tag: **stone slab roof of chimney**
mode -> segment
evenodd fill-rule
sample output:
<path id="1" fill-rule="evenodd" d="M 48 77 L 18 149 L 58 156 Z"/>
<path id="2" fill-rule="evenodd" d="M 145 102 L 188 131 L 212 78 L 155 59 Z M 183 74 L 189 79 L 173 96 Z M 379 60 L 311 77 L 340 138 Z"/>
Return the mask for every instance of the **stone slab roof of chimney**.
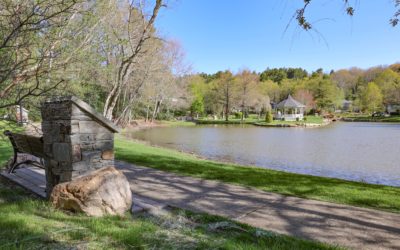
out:
<path id="1" fill-rule="evenodd" d="M 47 100 L 46 103 L 63 102 L 67 101 L 71 101 L 73 103 L 93 118 L 109 129 L 113 132 L 116 133 L 120 132 L 120 128 L 101 114 L 96 111 L 95 109 L 85 102 L 74 96 L 68 96 L 66 97 L 57 97 Z"/>

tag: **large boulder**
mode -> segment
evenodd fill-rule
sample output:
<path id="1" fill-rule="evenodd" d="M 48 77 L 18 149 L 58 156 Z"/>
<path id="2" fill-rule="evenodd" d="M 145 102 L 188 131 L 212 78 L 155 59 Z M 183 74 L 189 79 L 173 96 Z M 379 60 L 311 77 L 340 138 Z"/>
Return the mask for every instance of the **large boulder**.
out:
<path id="1" fill-rule="evenodd" d="M 55 186 L 50 196 L 50 200 L 56 208 L 77 212 L 82 212 L 90 216 L 117 215 L 121 215 L 131 208 L 132 200 L 132 195 L 128 181 L 124 174 L 112 167 L 106 167 L 92 172 L 86 175 L 77 178 L 69 182 L 61 183 Z"/>

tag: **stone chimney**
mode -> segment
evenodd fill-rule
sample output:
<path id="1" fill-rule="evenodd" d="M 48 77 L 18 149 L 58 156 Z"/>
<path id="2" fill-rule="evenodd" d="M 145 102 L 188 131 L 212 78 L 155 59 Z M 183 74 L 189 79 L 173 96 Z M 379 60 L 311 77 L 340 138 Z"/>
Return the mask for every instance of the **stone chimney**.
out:
<path id="1" fill-rule="evenodd" d="M 75 97 L 59 97 L 61 98 L 52 99 L 42 104 L 41 112 L 42 114 L 42 126 L 44 146 L 46 174 L 46 191 L 49 197 L 53 187 L 59 183 L 70 181 L 76 177 L 97 169 L 108 166 L 114 166 L 114 133 L 119 131 L 118 127 L 104 117 L 83 101 Z"/>

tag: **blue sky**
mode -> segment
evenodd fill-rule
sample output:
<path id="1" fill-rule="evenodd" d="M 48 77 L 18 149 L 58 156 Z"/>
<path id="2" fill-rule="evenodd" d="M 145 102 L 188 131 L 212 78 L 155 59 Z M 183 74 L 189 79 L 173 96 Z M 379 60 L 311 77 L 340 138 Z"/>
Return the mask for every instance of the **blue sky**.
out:
<path id="1" fill-rule="evenodd" d="M 306 14 L 316 30 L 310 32 L 306 32 L 297 27 L 294 19 L 285 33 L 286 27 L 297 8 L 301 6 L 302 0 L 180 0 L 174 1 L 170 0 L 171 4 L 169 8 L 162 11 L 157 22 L 157 26 L 163 36 L 179 41 L 185 51 L 187 61 L 192 65 L 194 72 L 202 72 L 213 73 L 219 70 L 229 69 L 235 72 L 240 69 L 246 68 L 260 72 L 268 67 L 301 67 L 311 71 L 321 67 L 327 72 L 334 69 L 348 68 L 354 66 L 365 68 L 378 65 L 386 65 L 400 61 L 400 27 L 394 28 L 389 25 L 389 20 L 395 11 L 393 0 L 354 0 L 356 10 L 354 18 L 346 15 L 342 0 L 315 0 Z"/>

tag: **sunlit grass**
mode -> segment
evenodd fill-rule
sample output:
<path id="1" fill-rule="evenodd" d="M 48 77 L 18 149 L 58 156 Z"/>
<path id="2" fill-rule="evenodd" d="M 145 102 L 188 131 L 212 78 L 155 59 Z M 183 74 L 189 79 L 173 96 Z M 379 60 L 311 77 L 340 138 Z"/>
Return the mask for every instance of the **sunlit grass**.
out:
<path id="1" fill-rule="evenodd" d="M 159 122 L 161 123 L 159 124 L 165 125 L 170 127 L 181 126 L 194 126 L 197 125 L 193 122 L 189 121 L 177 121 L 179 120 L 173 121 L 168 121 L 164 120 Z"/>
<path id="2" fill-rule="evenodd" d="M 400 123 L 400 115 L 392 115 L 388 117 L 373 117 L 369 115 L 359 114 L 361 115 L 353 114 L 347 114 L 349 115 L 344 115 L 342 116 L 346 119 L 345 120 L 353 121 L 358 122 L 356 121 L 363 122 L 387 122 Z"/>
<path id="3" fill-rule="evenodd" d="M 303 121 L 290 121 L 274 120 L 270 123 L 266 123 L 264 118 L 260 118 L 260 119 L 255 116 L 250 117 L 243 120 L 236 118 L 231 118 L 227 121 L 222 119 L 215 120 L 209 119 L 200 119 L 195 122 L 198 124 L 252 124 L 260 126 L 269 126 L 290 125 L 294 125 L 292 126 L 307 124 L 322 124 L 324 119 L 320 116 L 305 116 L 305 120 Z"/>
<path id="4" fill-rule="evenodd" d="M 11 144 L 8 138 L 5 136 L 3 134 L 5 130 L 8 130 L 16 132 L 20 132 L 24 129 L 23 128 L 18 126 L 14 123 L 3 121 L 0 120 L 0 169 L 4 166 L 7 161 L 12 155 L 12 149 Z"/>

